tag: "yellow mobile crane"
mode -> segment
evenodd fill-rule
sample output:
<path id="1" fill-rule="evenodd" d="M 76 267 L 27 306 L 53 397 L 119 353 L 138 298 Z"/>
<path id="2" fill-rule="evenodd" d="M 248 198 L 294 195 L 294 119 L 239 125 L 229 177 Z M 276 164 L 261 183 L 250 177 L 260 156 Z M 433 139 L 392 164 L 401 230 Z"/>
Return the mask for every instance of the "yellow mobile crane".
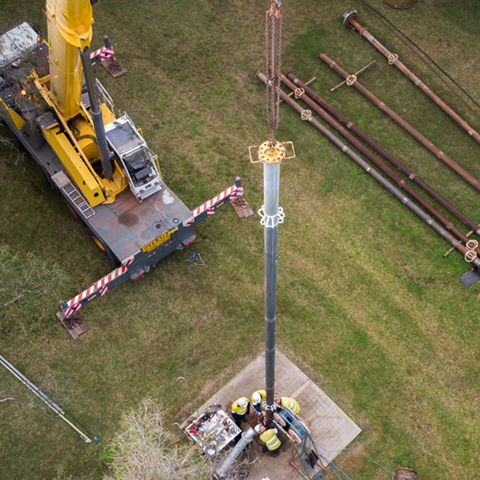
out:
<path id="1" fill-rule="evenodd" d="M 0 53 L 0 117 L 10 128 L 16 138 L 33 157 L 52 186 L 60 191 L 72 212 L 83 221 L 95 242 L 105 252 L 118 268 L 69 301 L 61 303 L 64 323 L 80 308 L 129 278 L 137 280 L 167 255 L 188 245 L 195 239 L 194 226 L 231 200 L 240 198 L 244 193 L 239 177 L 231 187 L 191 212 L 163 181 L 157 157 L 127 114 L 116 117 L 113 101 L 99 81 L 94 79 L 89 49 L 92 36 L 92 0 L 47 0 L 48 40 L 43 42 L 26 23 L 0 37 L 0 44 L 6 46 Z M 17 56 L 28 51 L 36 64 L 31 71 L 26 71 L 26 65 Z M 19 70 L 23 75 L 23 80 L 18 82 Z"/>

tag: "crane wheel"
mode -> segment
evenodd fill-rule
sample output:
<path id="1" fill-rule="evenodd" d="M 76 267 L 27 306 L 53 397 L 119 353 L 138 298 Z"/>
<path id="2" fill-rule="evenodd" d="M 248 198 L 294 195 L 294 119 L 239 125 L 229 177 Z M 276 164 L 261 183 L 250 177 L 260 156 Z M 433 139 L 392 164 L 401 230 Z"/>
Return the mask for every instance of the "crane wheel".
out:
<path id="1" fill-rule="evenodd" d="M 100 241 L 88 227 L 86 227 L 89 235 L 93 241 L 99 248 L 101 250 L 105 253 L 106 253 L 106 250 L 102 243 Z"/>
<path id="2" fill-rule="evenodd" d="M 90 237 L 93 241 L 98 247 L 117 267 L 120 266 L 120 263 L 116 257 L 113 253 L 108 247 L 106 248 L 89 227 L 85 224 L 84 224 L 87 232 Z"/>
<path id="3" fill-rule="evenodd" d="M 99 248 L 104 252 L 106 252 L 105 248 L 95 235 L 92 235 L 92 239 Z"/>

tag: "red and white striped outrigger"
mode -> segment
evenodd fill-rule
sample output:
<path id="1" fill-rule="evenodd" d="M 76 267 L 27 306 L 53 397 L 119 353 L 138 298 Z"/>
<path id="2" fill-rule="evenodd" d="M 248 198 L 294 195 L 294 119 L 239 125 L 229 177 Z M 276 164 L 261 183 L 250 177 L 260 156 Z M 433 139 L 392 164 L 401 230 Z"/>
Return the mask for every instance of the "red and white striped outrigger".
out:
<path id="1" fill-rule="evenodd" d="M 114 56 L 114 50 L 112 46 L 108 47 L 105 46 L 91 53 L 90 56 L 91 61 L 92 65 L 93 66 L 100 62 L 102 62 L 108 58 Z"/>
<path id="2" fill-rule="evenodd" d="M 109 290 L 109 284 L 112 289 L 112 284 L 116 282 L 116 285 L 123 282 L 126 278 L 122 279 L 121 277 L 126 274 L 128 275 L 128 271 L 126 266 L 123 265 L 112 272 L 93 284 L 93 285 L 67 302 L 62 308 L 65 317 L 69 318 L 75 313 L 86 303 L 91 301 L 99 296 L 105 295 Z"/>
<path id="3" fill-rule="evenodd" d="M 243 185 L 240 183 L 237 187 L 237 181 L 236 184 L 230 187 L 218 195 L 192 211 L 192 217 L 184 223 L 184 228 L 194 224 L 200 223 L 203 219 L 197 221 L 197 219 L 202 213 L 206 212 L 206 216 L 209 217 L 213 215 L 217 209 L 221 207 L 225 202 L 222 203 L 223 200 L 228 199 L 228 201 L 235 200 L 239 197 L 243 196 Z"/>
<path id="4" fill-rule="evenodd" d="M 116 269 L 95 283 L 90 287 L 67 302 L 61 304 L 62 313 L 66 318 L 70 318 L 74 314 L 81 308 L 95 299 L 106 294 L 112 289 L 130 278 L 136 280 L 141 277 L 146 272 L 142 269 L 138 270 L 134 267 L 129 269 L 128 266 L 134 264 L 138 259 L 143 266 L 146 260 L 142 256 L 142 250 L 139 250 L 125 259 L 120 267 Z M 230 187 L 218 195 L 192 211 L 192 215 L 184 222 L 183 227 L 186 228 L 199 223 L 214 214 L 216 210 L 232 200 L 236 200 L 243 195 L 243 186 L 239 177 L 237 177 L 235 184 Z M 148 252 L 149 256 L 152 257 L 152 252 Z M 163 247 L 159 244 L 158 249 Z"/>

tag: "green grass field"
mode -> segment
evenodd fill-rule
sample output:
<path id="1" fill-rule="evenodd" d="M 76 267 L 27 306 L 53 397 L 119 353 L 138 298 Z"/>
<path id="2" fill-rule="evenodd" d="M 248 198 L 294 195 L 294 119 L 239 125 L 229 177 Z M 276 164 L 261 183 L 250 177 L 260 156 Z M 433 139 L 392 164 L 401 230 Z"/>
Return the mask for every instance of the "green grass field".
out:
<path id="1" fill-rule="evenodd" d="M 298 158 L 282 164 L 280 205 L 286 210 L 286 220 L 279 230 L 278 295 L 278 344 L 364 431 L 351 445 L 392 470 L 405 465 L 417 470 L 419 480 L 477 479 L 480 447 L 479 283 L 466 290 L 457 279 L 472 267 L 456 252 L 442 258 L 449 245 L 288 107 L 282 104 L 278 140 L 294 142 Z M 74 343 L 55 317 L 58 299 L 68 300 L 114 268 L 68 211 L 58 194 L 44 182 L 31 159 L 0 143 L 0 247 L 9 246 L 9 259 L 16 255 L 15 268 L 0 276 L 0 305 L 10 301 L 14 282 L 32 253 L 52 284 L 46 293 L 30 294 L 0 311 L 0 352 L 101 440 L 89 446 L 50 412 L 7 401 L 0 403 L 0 479 L 55 479 L 59 470 L 76 478 L 102 479 L 108 462 L 108 445 L 116 431 L 122 414 L 145 398 L 154 398 L 165 407 L 168 425 L 184 419 L 263 349 L 263 233 L 258 217 L 240 221 L 229 206 L 196 228 L 197 240 L 190 248 L 166 258 L 143 281 L 126 283 L 81 311 L 91 330 Z M 263 167 L 250 164 L 247 147 L 268 140 L 264 88 L 254 74 L 264 67 L 264 14 L 269 1 L 181 0 L 105 0 L 94 6 L 94 48 L 101 47 L 103 35 L 108 34 L 128 74 L 115 80 L 99 65 L 94 72 L 113 97 L 117 108 L 126 111 L 142 130 L 151 148 L 158 153 L 166 182 L 190 208 L 196 207 L 233 183 L 236 174 L 244 180 L 246 198 L 256 211 L 263 203 Z M 313 88 L 475 221 L 479 221 L 480 194 L 353 89 L 345 87 L 332 96 L 328 90 L 342 80 L 316 57 L 320 49 L 351 73 L 375 59 L 378 66 L 362 76 L 360 81 L 474 176 L 480 178 L 479 145 L 359 35 L 342 27 L 342 13 L 357 7 L 360 22 L 477 130 L 480 121 L 431 71 L 363 7 L 353 0 L 284 1 L 283 66 L 305 81 L 316 76 Z M 478 52 L 480 15 L 462 0 L 422 0 L 409 10 L 394 11 L 379 0 L 370 3 L 433 57 L 479 102 Z M 3 0 L 0 15 L 0 33 L 23 21 L 38 23 L 43 0 L 21 1 Z M 391 479 L 385 471 L 352 453 L 345 453 L 335 462 L 353 479 Z M 31 400 L 25 388 L 0 369 L 0 398 L 13 397 L 26 404 Z M 190 267 L 186 260 L 192 250 L 200 253 L 207 267 Z M 465 232 L 469 230 L 439 206 L 439 210 Z M 5 128 L 0 128 L 0 137 L 11 138 Z M 46 32 L 46 19 L 40 15 L 42 30 Z"/>

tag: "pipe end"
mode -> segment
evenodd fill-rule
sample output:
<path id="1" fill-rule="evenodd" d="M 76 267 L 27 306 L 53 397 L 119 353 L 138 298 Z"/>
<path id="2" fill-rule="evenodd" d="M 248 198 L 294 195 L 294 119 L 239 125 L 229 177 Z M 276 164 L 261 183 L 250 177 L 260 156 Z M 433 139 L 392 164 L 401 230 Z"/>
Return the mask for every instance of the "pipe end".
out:
<path id="1" fill-rule="evenodd" d="M 317 58 L 321 58 L 321 55 L 325 53 L 323 49 L 322 51 L 319 52 L 317 56 Z"/>
<path id="2" fill-rule="evenodd" d="M 351 26 L 349 25 L 351 19 L 355 20 L 357 17 L 357 10 L 353 10 L 352 12 L 345 12 L 343 16 L 343 23 L 344 27 Z"/>

